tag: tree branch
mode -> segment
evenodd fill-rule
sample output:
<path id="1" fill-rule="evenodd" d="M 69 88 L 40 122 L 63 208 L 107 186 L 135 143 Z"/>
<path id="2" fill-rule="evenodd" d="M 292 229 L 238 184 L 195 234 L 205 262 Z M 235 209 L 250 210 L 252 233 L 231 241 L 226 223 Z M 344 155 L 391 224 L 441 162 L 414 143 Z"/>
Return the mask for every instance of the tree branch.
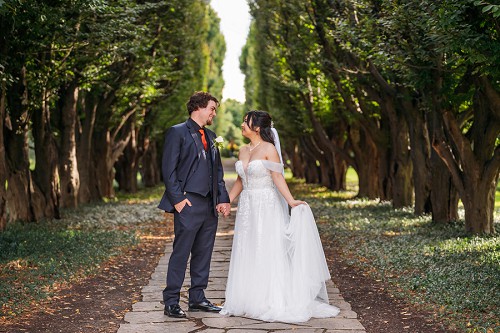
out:
<path id="1" fill-rule="evenodd" d="M 494 179 L 498 174 L 500 170 L 500 146 L 497 146 L 494 152 L 493 158 L 489 160 L 486 164 L 484 169 L 483 178 L 488 179 Z"/>
<path id="2" fill-rule="evenodd" d="M 120 123 L 115 129 L 111 137 L 111 142 L 114 142 L 117 135 L 126 122 L 136 111 L 135 105 L 131 108 L 132 109 L 123 115 Z"/>
<path id="3" fill-rule="evenodd" d="M 495 90 L 491 83 L 485 76 L 481 76 L 479 79 L 486 95 L 491 105 L 490 109 L 494 112 L 496 118 L 500 120 L 500 93 Z"/>
<path id="4" fill-rule="evenodd" d="M 463 164 L 463 168 L 471 170 L 472 169 L 479 170 L 471 145 L 470 141 L 463 135 L 457 121 L 453 116 L 452 112 L 448 111 L 444 111 L 443 114 L 444 123 L 455 144 L 459 154 L 460 159 L 464 165 Z M 468 165 L 470 160 L 473 165 Z"/>
<path id="5" fill-rule="evenodd" d="M 432 146 L 441 159 L 445 164 L 450 172 L 452 176 L 454 184 L 461 195 L 465 195 L 465 191 L 463 181 L 463 177 L 462 172 L 458 166 L 458 163 L 454 157 L 449 146 L 445 144 L 445 142 L 441 140 L 435 138 L 433 141 Z"/>
<path id="6" fill-rule="evenodd" d="M 382 89 L 388 94 L 393 97 L 396 96 L 396 89 L 387 82 L 380 73 L 376 67 L 373 63 L 371 59 L 368 60 L 368 61 L 370 73 L 371 73 L 375 80 Z"/>

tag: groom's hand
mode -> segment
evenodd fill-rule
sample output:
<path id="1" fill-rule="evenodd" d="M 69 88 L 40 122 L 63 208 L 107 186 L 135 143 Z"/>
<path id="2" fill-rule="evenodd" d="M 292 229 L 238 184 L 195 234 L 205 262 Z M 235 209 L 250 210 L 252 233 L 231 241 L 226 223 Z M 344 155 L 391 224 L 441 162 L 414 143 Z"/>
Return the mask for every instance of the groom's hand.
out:
<path id="1" fill-rule="evenodd" d="M 187 198 L 182 201 L 174 205 L 175 208 L 178 213 L 180 213 L 182 211 L 186 204 L 190 206 L 192 206 L 192 204 Z"/>
<path id="2" fill-rule="evenodd" d="M 230 212 L 231 208 L 229 203 L 219 203 L 216 208 L 218 212 L 223 214 L 224 217 L 226 217 L 230 215 Z"/>

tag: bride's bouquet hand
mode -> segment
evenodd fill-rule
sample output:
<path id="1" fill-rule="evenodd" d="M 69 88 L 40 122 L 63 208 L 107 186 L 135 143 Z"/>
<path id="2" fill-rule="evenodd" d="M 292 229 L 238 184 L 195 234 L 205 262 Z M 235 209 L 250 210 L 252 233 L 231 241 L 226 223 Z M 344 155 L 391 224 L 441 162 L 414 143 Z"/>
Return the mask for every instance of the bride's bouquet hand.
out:
<path id="1" fill-rule="evenodd" d="M 292 208 L 302 204 L 308 204 L 304 201 L 298 200 L 293 200 L 288 203 L 291 208 L 292 206 Z"/>

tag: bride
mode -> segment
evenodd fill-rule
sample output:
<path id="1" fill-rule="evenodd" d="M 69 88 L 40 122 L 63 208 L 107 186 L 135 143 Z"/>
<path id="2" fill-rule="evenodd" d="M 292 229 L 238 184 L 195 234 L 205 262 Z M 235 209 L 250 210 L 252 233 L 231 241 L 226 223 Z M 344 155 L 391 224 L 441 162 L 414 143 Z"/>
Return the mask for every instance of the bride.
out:
<path id="1" fill-rule="evenodd" d="M 284 177 L 278 134 L 271 126 L 271 116 L 265 111 L 250 111 L 246 115 L 242 124 L 242 135 L 251 140 L 250 145 L 240 148 L 239 159 L 235 165 L 238 177 L 230 193 L 231 203 L 240 194 L 235 225 L 231 257 L 224 305 L 220 314 L 249 317 L 265 321 L 302 322 L 308 321 L 311 317 L 322 318 L 337 316 L 339 309 L 329 304 L 325 282 L 331 279 L 313 215 L 308 205 L 303 201 L 295 200 L 289 190 Z M 292 207 L 290 217 L 288 205 Z"/>

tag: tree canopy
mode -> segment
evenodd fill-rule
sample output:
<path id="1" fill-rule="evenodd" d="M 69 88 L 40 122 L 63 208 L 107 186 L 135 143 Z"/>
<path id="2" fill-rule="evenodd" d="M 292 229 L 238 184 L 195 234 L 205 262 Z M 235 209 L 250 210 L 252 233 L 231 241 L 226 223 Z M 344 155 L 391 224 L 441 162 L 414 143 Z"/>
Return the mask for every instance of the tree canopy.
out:
<path id="1" fill-rule="evenodd" d="M 249 108 L 268 109 L 277 121 L 276 125 L 287 137 L 284 145 L 293 174 L 338 190 L 345 188 L 346 166 L 352 166 L 359 175 L 359 197 L 390 199 L 396 208 L 413 205 L 416 214 L 432 213 L 434 221 L 445 222 L 457 219 L 458 199 L 462 200 L 465 210 L 466 230 L 477 233 L 492 233 L 495 192 L 500 166 L 500 91 L 499 68 L 500 42 L 498 38 L 500 7 L 484 1 L 460 0 L 443 2 L 427 1 L 344 1 L 320 0 L 300 1 L 254 0 L 250 2 L 253 22 L 248 40 L 241 57 L 241 67 L 246 75 L 246 95 Z"/>
<path id="2" fill-rule="evenodd" d="M 219 19 L 208 3 L 202 0 L 136 1 L 8 1 L 0 4 L 0 75 L 1 80 L 0 120 L 0 180 L 5 186 L 0 187 L 0 230 L 8 221 L 19 220 L 32 221 L 47 217 L 58 217 L 60 207 L 74 207 L 78 204 L 115 196 L 113 182 L 117 181 L 120 190 L 133 191 L 137 190 L 137 173 L 140 172 L 146 187 L 160 183 L 159 152 L 163 143 L 163 134 L 168 127 L 186 117 L 185 102 L 195 90 L 209 90 L 220 97 L 223 85 L 221 69 L 225 51 L 225 41 L 219 29 Z"/>

